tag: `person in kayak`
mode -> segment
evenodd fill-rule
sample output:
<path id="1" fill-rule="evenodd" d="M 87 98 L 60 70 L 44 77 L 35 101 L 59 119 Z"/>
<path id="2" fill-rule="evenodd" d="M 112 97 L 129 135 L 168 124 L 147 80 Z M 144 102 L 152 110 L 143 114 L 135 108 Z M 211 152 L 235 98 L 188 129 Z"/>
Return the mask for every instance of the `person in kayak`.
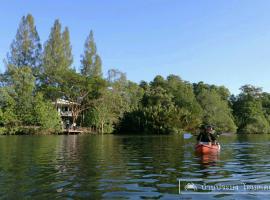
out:
<path id="1" fill-rule="evenodd" d="M 197 138 L 197 142 L 200 143 L 200 142 L 204 143 L 208 143 L 217 144 L 217 135 L 215 133 L 215 129 L 214 131 L 213 126 L 209 125 L 203 125 L 205 126 L 201 126 L 200 131 L 200 133 Z"/>

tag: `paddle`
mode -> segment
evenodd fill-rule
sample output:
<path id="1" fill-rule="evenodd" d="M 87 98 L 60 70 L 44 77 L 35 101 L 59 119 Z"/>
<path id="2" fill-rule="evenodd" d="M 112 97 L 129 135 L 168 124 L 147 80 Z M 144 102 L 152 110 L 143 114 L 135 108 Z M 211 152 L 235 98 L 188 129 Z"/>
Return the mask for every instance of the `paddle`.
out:
<path id="1" fill-rule="evenodd" d="M 184 139 L 190 139 L 192 136 L 192 134 L 188 133 L 184 133 L 183 135 Z"/>

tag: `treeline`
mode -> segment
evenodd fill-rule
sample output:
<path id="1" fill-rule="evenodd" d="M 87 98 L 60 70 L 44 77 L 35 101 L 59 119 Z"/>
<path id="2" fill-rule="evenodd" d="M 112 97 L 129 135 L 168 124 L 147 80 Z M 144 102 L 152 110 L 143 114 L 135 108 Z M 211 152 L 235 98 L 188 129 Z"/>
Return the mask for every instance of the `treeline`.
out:
<path id="1" fill-rule="evenodd" d="M 7 134 L 25 133 L 33 127 L 39 132 L 56 133 L 61 131 L 61 120 L 53 103 L 58 99 L 63 99 L 77 103 L 72 105 L 72 121 L 82 127 L 86 127 L 93 132 L 100 133 L 152 133 L 156 134 L 177 133 L 184 131 L 196 131 L 201 124 L 205 123 L 214 125 L 218 131 L 228 132 L 255 133 L 270 133 L 270 94 L 264 92 L 259 88 L 247 84 L 241 88 L 241 93 L 237 96 L 231 95 L 228 89 L 223 86 L 208 85 L 202 82 L 192 83 L 182 80 L 179 76 L 171 75 L 166 78 L 157 75 L 150 83 L 143 81 L 139 84 L 127 80 L 126 75 L 116 69 L 110 69 L 105 77 L 102 73 L 102 60 L 98 54 L 92 30 L 85 40 L 83 52 L 81 56 L 81 64 L 78 71 L 73 65 L 72 47 L 70 43 L 70 36 L 68 27 L 62 28 L 60 21 L 55 20 L 47 41 L 42 45 L 35 25 L 33 16 L 29 14 L 21 19 L 16 36 L 11 45 L 4 63 L 6 70 L 0 76 L 0 133 Z"/>

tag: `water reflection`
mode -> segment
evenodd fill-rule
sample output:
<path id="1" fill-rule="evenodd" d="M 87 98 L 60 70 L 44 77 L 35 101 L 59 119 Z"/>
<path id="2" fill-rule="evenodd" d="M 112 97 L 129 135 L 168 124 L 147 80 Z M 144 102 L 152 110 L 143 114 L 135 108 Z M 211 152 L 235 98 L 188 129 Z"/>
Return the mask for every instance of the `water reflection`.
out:
<path id="1" fill-rule="evenodd" d="M 211 166 L 216 166 L 218 161 L 219 161 L 219 154 L 213 153 L 215 154 L 200 154 L 196 153 L 195 155 L 197 156 L 202 169 L 206 169 L 210 167 Z"/>
<path id="2" fill-rule="evenodd" d="M 269 135 L 253 136 L 239 136 L 221 137 L 222 149 L 219 155 L 196 155 L 194 151 L 194 138 L 184 138 L 176 135 L 168 136 L 115 136 L 111 135 L 95 136 L 28 136 L 0 137 L 0 199 L 7 199 L 53 199 L 57 198 L 78 199 L 176 199 L 183 197 L 195 199 L 202 199 L 201 195 L 192 194 L 179 196 L 178 191 L 178 178 L 196 178 L 202 181 L 198 183 L 225 184 L 231 184 L 236 180 L 245 180 L 249 184 L 270 184 L 270 157 L 268 153 L 269 141 Z M 206 194 L 204 198 L 237 199 L 256 198 L 264 199 L 266 195 Z"/>

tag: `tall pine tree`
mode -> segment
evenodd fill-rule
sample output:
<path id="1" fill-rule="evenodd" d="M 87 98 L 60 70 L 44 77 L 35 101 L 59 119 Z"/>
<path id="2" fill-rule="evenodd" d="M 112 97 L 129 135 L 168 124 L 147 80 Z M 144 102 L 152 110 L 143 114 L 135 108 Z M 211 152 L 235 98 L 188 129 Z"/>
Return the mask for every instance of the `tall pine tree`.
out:
<path id="1" fill-rule="evenodd" d="M 35 76 L 38 72 L 38 68 L 39 68 L 41 64 L 42 48 L 39 36 L 34 23 L 34 19 L 32 15 L 28 13 L 27 17 L 23 16 L 19 25 L 19 27 L 16 34 L 16 38 L 13 41 L 10 48 L 10 53 L 8 53 L 7 58 L 7 69 L 13 68 L 17 68 L 26 66 L 31 68 Z"/>
<path id="2" fill-rule="evenodd" d="M 84 55 L 82 55 L 82 59 L 81 62 L 82 66 L 81 71 L 82 75 L 89 77 L 101 77 L 102 75 L 102 62 L 100 57 L 97 53 L 97 50 L 96 45 L 94 40 L 93 31 L 91 30 L 89 35 L 86 40 L 84 46 Z"/>
<path id="3" fill-rule="evenodd" d="M 53 100 L 61 96 L 61 86 L 66 80 L 65 75 L 67 71 L 71 70 L 71 66 L 73 61 L 72 50 L 70 42 L 70 37 L 68 28 L 65 28 L 62 33 L 60 21 L 56 20 L 52 28 L 50 33 L 49 38 L 45 44 L 44 50 L 43 61 L 43 66 L 42 70 L 43 74 L 41 79 L 42 81 L 42 85 L 43 89 L 46 94 L 45 96 L 49 97 Z"/>
<path id="4" fill-rule="evenodd" d="M 70 41 L 70 36 L 68 27 L 65 27 L 65 28 L 62 34 L 63 46 L 64 54 L 66 63 L 63 65 L 69 68 L 71 67 L 73 61 L 72 50 L 71 44 Z"/>
<path id="5" fill-rule="evenodd" d="M 51 32 L 48 40 L 45 45 L 44 50 L 43 64 L 44 66 L 44 72 L 49 74 L 47 75 L 49 75 L 54 71 L 59 71 L 66 70 L 70 68 L 73 60 L 71 50 L 72 52 L 71 48 L 68 28 L 65 28 L 64 32 L 62 34 L 61 29 L 61 25 L 59 21 L 60 20 L 56 20 L 51 30 Z"/>

